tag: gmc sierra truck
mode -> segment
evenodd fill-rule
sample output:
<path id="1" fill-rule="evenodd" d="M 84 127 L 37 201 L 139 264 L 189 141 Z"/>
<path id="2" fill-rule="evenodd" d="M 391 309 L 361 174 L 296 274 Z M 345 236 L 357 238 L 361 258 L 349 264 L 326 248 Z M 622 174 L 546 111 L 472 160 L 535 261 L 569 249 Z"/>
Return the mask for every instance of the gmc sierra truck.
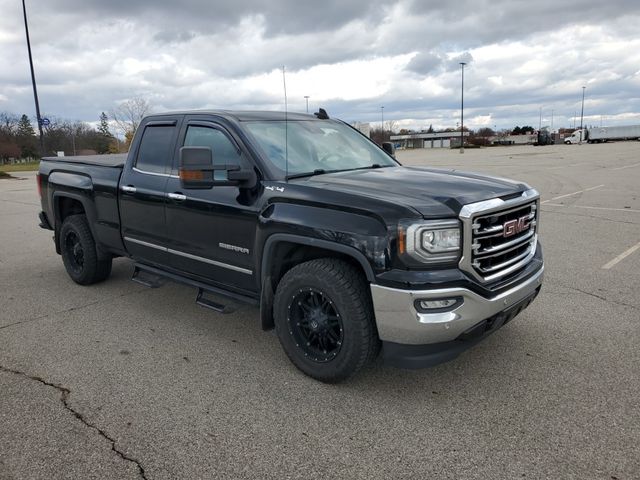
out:
<path id="1" fill-rule="evenodd" d="M 539 193 L 524 183 L 452 170 L 400 166 L 389 143 L 381 148 L 346 123 L 330 118 L 323 109 L 313 115 L 272 112 L 190 111 L 147 116 L 141 123 L 126 155 L 43 158 L 37 179 L 41 200 L 40 226 L 53 231 L 55 248 L 72 280 L 86 286 L 108 278 L 113 257 L 130 257 L 133 261 L 133 279 L 153 288 L 168 279 L 196 287 L 198 304 L 223 312 L 242 302 L 259 306 L 261 327 L 275 330 L 287 357 L 304 373 L 323 382 L 343 381 L 381 354 L 385 362 L 398 367 L 417 368 L 448 361 L 504 325 L 526 308 L 540 291 L 543 274 L 542 250 L 538 242 Z"/>

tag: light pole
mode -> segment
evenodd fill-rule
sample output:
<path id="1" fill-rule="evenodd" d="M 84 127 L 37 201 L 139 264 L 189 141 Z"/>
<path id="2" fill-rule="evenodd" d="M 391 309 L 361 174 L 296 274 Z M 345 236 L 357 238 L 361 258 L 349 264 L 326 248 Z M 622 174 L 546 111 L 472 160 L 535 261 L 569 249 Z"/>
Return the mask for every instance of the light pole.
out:
<path id="1" fill-rule="evenodd" d="M 460 144 L 461 142 L 460 149 L 460 153 L 464 153 L 464 136 L 463 138 L 464 132 L 464 94 L 464 68 L 466 64 L 465 62 L 460 62 L 461 68 L 461 123 Z"/>
<path id="2" fill-rule="evenodd" d="M 44 155 L 44 140 L 42 126 L 42 121 L 39 104 L 36 83 L 34 71 L 28 26 L 26 10 L 25 0 L 22 0 L 23 12 L 27 45 L 28 49 L 28 53 L 32 82 L 34 97 L 38 127 L 39 131 L 41 154 Z"/>
<path id="3" fill-rule="evenodd" d="M 584 105 L 585 91 L 586 87 L 582 85 L 582 98 L 581 115 L 580 134 L 580 143 L 582 143 L 583 137 L 583 123 Z"/>
<path id="4" fill-rule="evenodd" d="M 306 112 L 308 115 L 309 111 L 309 100 L 310 96 L 306 95 L 304 97 L 306 101 Z"/>
<path id="5" fill-rule="evenodd" d="M 542 116 L 542 107 L 540 107 L 539 112 L 540 112 L 539 115 L 539 131 L 541 130 Z"/>
<path id="6" fill-rule="evenodd" d="M 384 136 L 384 106 L 381 106 L 381 127 L 382 137 L 382 141 L 383 143 L 385 139 Z"/>

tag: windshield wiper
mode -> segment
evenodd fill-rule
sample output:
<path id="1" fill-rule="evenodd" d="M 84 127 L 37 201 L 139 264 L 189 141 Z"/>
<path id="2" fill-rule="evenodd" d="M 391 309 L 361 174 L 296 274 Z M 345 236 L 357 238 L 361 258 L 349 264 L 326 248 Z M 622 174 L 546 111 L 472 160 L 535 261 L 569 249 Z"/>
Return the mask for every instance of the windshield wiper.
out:
<path id="1" fill-rule="evenodd" d="M 320 169 L 316 169 L 311 172 L 307 172 L 295 174 L 290 175 L 286 177 L 287 180 L 290 179 L 309 177 L 322 174 L 335 172 L 340 170 L 330 170 Z"/>
<path id="2" fill-rule="evenodd" d="M 396 165 L 383 165 L 375 163 L 373 164 L 368 166 L 355 168 L 351 170 L 373 169 L 384 168 L 398 166 Z"/>
<path id="3" fill-rule="evenodd" d="M 311 172 L 300 173 L 287 176 L 287 180 L 290 179 L 302 178 L 331 173 L 332 173 L 361 170 L 366 169 L 376 169 L 381 168 L 392 167 L 396 165 L 381 165 L 376 163 L 371 165 L 363 167 L 359 167 L 347 169 L 338 169 L 332 170 L 320 169 L 316 169 Z"/>

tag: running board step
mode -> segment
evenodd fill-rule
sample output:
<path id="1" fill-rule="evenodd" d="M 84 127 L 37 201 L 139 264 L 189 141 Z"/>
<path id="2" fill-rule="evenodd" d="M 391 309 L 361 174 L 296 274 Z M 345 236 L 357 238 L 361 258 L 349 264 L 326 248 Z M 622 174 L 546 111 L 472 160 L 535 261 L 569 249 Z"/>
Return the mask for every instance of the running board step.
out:
<path id="1" fill-rule="evenodd" d="M 224 305 L 206 297 L 207 292 L 199 287 L 198 292 L 196 299 L 196 304 L 201 306 L 215 311 L 219 313 L 226 314 L 234 312 L 236 309 L 234 306 Z"/>
<path id="2" fill-rule="evenodd" d="M 164 281 L 163 277 L 142 269 L 137 266 L 135 266 L 133 274 L 131 280 L 137 283 L 150 288 L 158 288 L 164 285 Z"/>
<path id="3" fill-rule="evenodd" d="M 196 299 L 197 304 L 221 313 L 230 313 L 237 310 L 241 304 L 247 304 L 255 306 L 261 305 L 259 299 L 200 282 L 175 273 L 171 273 L 161 269 L 140 263 L 135 263 L 134 268 L 133 281 L 152 288 L 156 288 L 164 284 L 166 280 L 170 280 L 197 288 L 198 292 Z M 208 295 L 229 299 L 230 305 L 225 305 L 206 297 Z"/>

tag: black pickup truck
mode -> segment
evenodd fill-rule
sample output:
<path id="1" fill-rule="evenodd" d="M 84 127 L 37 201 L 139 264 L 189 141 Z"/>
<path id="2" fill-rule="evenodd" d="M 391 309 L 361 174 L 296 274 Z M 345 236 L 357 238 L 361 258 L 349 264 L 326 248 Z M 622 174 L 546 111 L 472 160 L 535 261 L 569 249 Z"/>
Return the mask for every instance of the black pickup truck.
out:
<path id="1" fill-rule="evenodd" d="M 37 179 L 42 205 L 40 226 L 54 231 L 54 244 L 71 279 L 85 286 L 108 278 L 113 257 L 130 257 L 134 262 L 134 280 L 155 287 L 165 278 L 195 286 L 199 304 L 222 312 L 241 302 L 258 305 L 263 329 L 275 329 L 285 352 L 301 371 L 324 382 L 337 382 L 350 376 L 381 354 L 388 364 L 412 369 L 447 361 L 504 325 L 530 304 L 541 289 L 544 262 L 538 239 L 539 193 L 524 183 L 451 170 L 400 166 L 389 143 L 380 148 L 350 126 L 327 116 L 323 109 L 314 116 L 276 112 L 188 111 L 147 116 L 138 128 L 128 155 L 44 158 Z"/>

